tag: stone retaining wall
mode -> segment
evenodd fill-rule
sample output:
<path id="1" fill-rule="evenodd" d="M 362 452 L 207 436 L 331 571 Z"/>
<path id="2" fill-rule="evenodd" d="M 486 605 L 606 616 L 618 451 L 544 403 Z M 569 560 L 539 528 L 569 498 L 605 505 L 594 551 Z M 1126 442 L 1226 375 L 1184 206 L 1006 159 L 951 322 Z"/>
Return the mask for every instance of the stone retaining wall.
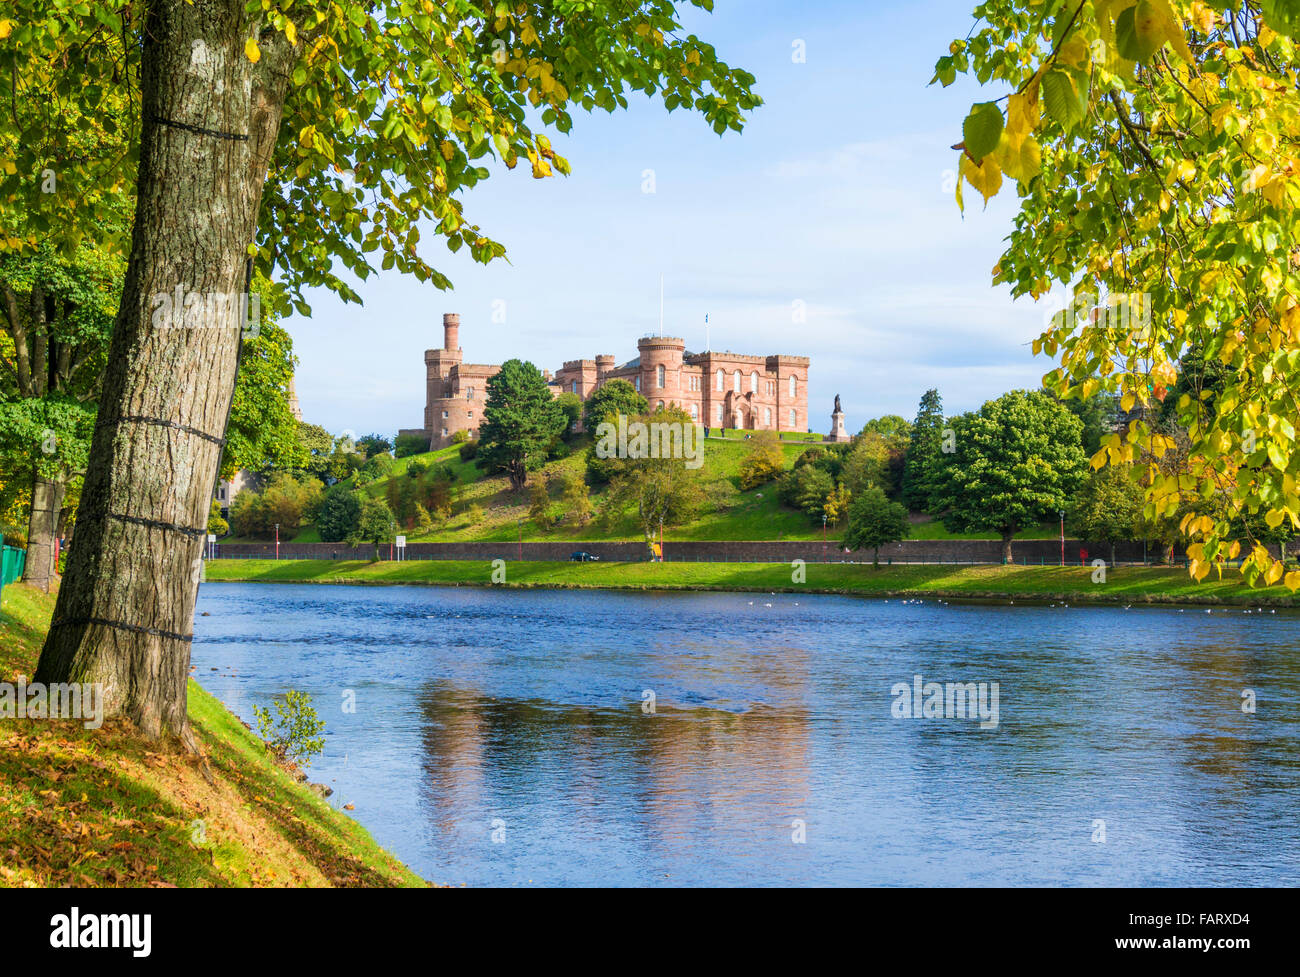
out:
<path id="1" fill-rule="evenodd" d="M 437 542 L 409 543 L 405 553 L 406 560 L 506 560 L 565 561 L 576 551 L 586 551 L 605 561 L 630 562 L 648 559 L 647 546 L 639 542 L 570 541 L 566 542 L 498 542 Z M 824 545 L 821 541 L 675 541 L 668 539 L 665 546 L 665 556 L 668 561 L 786 563 L 799 558 L 809 562 L 871 561 L 871 551 L 844 554 L 833 539 Z M 1001 564 L 1001 542 L 994 540 L 909 540 L 880 548 L 881 563 Z M 341 543 L 280 543 L 280 559 L 321 559 L 370 560 L 374 546 L 349 547 Z M 1055 565 L 1061 561 L 1060 540 L 1025 540 L 1012 542 L 1015 563 Z M 216 557 L 269 559 L 277 556 L 274 542 L 216 544 Z M 1081 544 L 1089 560 L 1110 558 L 1109 545 L 1066 539 L 1065 562 L 1079 564 Z M 1116 546 L 1116 560 L 1121 563 L 1141 563 L 1145 559 L 1142 543 L 1124 543 Z M 386 544 L 380 547 L 381 559 L 389 559 L 396 551 Z M 1175 559 L 1182 559 L 1181 550 L 1176 548 Z"/>

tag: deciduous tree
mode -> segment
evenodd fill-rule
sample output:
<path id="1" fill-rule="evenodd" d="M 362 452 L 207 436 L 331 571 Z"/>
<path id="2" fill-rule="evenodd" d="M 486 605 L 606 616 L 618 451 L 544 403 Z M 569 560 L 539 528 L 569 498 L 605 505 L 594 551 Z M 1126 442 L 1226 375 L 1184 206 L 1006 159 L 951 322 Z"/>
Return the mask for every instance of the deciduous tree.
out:
<path id="1" fill-rule="evenodd" d="M 1217 5 L 1195 0 L 993 0 L 979 5 L 976 27 L 937 62 L 936 79 L 946 85 L 966 71 L 995 88 L 993 99 L 973 107 L 962 128 L 960 173 L 986 200 L 1000 189 L 1004 173 L 1015 181 L 1021 209 L 993 277 L 1019 295 L 1042 296 L 1057 282 L 1072 293 L 1034 349 L 1060 360 L 1044 383 L 1058 395 L 1089 397 L 1101 390 L 1117 396 L 1122 410 L 1165 402 L 1178 376 L 1177 363 L 1192 350 L 1222 367 L 1223 381 L 1212 407 L 1189 391 L 1178 392 L 1173 408 L 1191 443 L 1185 473 L 1174 476 L 1153 465 L 1148 471 L 1148 520 L 1157 521 L 1179 504 L 1185 485 L 1170 485 L 1169 477 L 1190 480 L 1204 504 L 1181 519 L 1193 576 L 1202 580 L 1214 565 L 1241 555 L 1247 579 L 1300 587 L 1300 571 L 1287 572 L 1248 531 L 1258 515 L 1268 527 L 1300 526 L 1300 461 L 1295 422 L 1300 390 L 1300 98 L 1296 83 L 1300 16 L 1292 0 L 1235 0 Z M 1093 465 L 1133 463 L 1172 450 L 1169 436 L 1142 420 L 1103 440 Z"/>
<path id="2" fill-rule="evenodd" d="M 992 531 L 1001 536 L 1003 560 L 1012 561 L 1012 540 L 1020 530 L 1037 525 L 1066 508 L 1082 480 L 1087 463 L 1080 443 L 1082 424 L 1068 410 L 1040 392 L 1013 391 L 983 405 L 978 411 L 961 415 L 952 421 L 955 452 L 944 455 L 936 480 L 936 503 L 944 509 L 943 524 L 953 532 Z"/>

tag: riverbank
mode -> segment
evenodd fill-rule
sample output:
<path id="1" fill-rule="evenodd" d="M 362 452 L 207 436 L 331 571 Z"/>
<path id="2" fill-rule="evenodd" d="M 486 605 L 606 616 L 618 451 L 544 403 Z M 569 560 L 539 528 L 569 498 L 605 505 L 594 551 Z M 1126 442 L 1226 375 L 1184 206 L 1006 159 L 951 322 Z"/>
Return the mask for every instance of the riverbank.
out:
<path id="1" fill-rule="evenodd" d="M 1285 587 L 1248 588 L 1234 570 L 1197 584 L 1183 568 L 1123 567 L 1108 570 L 1105 583 L 1094 583 L 1092 568 L 1053 567 L 923 565 L 878 567 L 859 564 L 805 564 L 805 579 L 799 583 L 790 564 L 712 563 L 592 563 L 508 561 L 498 568 L 495 582 L 493 564 L 482 561 L 432 561 L 379 562 L 320 560 L 217 560 L 207 563 L 206 580 L 279 583 L 413 584 L 528 588 L 749 591 L 845 594 L 877 597 L 1065 601 L 1075 603 L 1144 603 L 1294 607 L 1298 601 Z"/>
<path id="2" fill-rule="evenodd" d="M 375 842 L 364 828 L 329 804 L 271 760 L 262 742 L 216 699 L 191 680 L 189 687 L 189 715 L 194 737 L 209 763 L 210 781 L 194 757 L 164 750 L 136 736 L 128 723 L 111 720 L 95 731 L 74 720 L 0 720 L 0 887 L 91 886 L 377 886 L 421 886 L 426 884 Z M 26 585 L 5 586 L 0 621 L 0 682 L 33 675 L 55 599 Z"/>

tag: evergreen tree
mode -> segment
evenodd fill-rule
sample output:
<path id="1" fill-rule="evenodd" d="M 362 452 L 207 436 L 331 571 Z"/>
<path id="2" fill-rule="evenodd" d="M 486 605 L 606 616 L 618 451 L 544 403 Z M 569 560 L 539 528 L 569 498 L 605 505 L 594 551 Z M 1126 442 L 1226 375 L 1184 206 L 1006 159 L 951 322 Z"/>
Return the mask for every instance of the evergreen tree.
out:
<path id="1" fill-rule="evenodd" d="M 945 425 L 941 399 L 937 389 L 926 390 L 920 402 L 917 415 L 911 429 L 911 436 L 904 467 L 901 492 L 903 502 L 911 509 L 926 512 L 934 512 L 934 480 L 936 471 L 941 462 L 942 434 Z"/>
<path id="2" fill-rule="evenodd" d="M 487 468 L 505 470 L 515 491 L 526 485 L 528 471 L 543 463 L 549 450 L 565 429 L 565 414 L 554 398 L 541 372 L 531 363 L 512 359 L 504 363 L 500 371 L 488 381 L 484 420 L 480 430 L 480 465 Z"/>
<path id="3" fill-rule="evenodd" d="M 880 546 L 899 541 L 910 534 L 910 526 L 904 506 L 890 501 L 881 488 L 870 486 L 858 494 L 848 507 L 848 526 L 842 544 L 851 551 L 870 547 L 873 551 L 873 565 L 878 565 L 878 553 Z"/>

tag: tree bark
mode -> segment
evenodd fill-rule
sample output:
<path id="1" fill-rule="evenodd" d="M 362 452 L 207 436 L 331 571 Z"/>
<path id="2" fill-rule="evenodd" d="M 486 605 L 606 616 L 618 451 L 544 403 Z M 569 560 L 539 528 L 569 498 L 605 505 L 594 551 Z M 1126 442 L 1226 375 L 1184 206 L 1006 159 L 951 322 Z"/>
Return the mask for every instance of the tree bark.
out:
<path id="1" fill-rule="evenodd" d="M 1012 546 L 1012 541 L 1014 537 L 1014 531 L 1005 531 L 1001 534 L 1002 548 L 1002 559 L 1004 564 L 1011 564 L 1013 561 Z"/>
<path id="2" fill-rule="evenodd" d="M 278 132 L 292 49 L 286 42 L 262 43 L 263 59 L 255 67 L 243 50 L 249 31 L 242 0 L 149 0 L 142 53 L 142 137 L 132 249 L 107 364 L 78 520 L 51 628 L 37 670 L 37 681 L 102 682 L 106 716 L 125 715 L 147 736 L 187 733 L 186 694 L 192 625 L 206 524 L 234 382 L 246 296 L 245 250 L 254 237 L 261 189 Z"/>
<path id="3" fill-rule="evenodd" d="M 33 480 L 32 502 L 29 520 L 27 554 L 23 577 L 24 582 L 48 592 L 52 590 L 56 575 L 58 548 L 57 539 L 66 484 L 61 481 L 37 476 Z"/>

